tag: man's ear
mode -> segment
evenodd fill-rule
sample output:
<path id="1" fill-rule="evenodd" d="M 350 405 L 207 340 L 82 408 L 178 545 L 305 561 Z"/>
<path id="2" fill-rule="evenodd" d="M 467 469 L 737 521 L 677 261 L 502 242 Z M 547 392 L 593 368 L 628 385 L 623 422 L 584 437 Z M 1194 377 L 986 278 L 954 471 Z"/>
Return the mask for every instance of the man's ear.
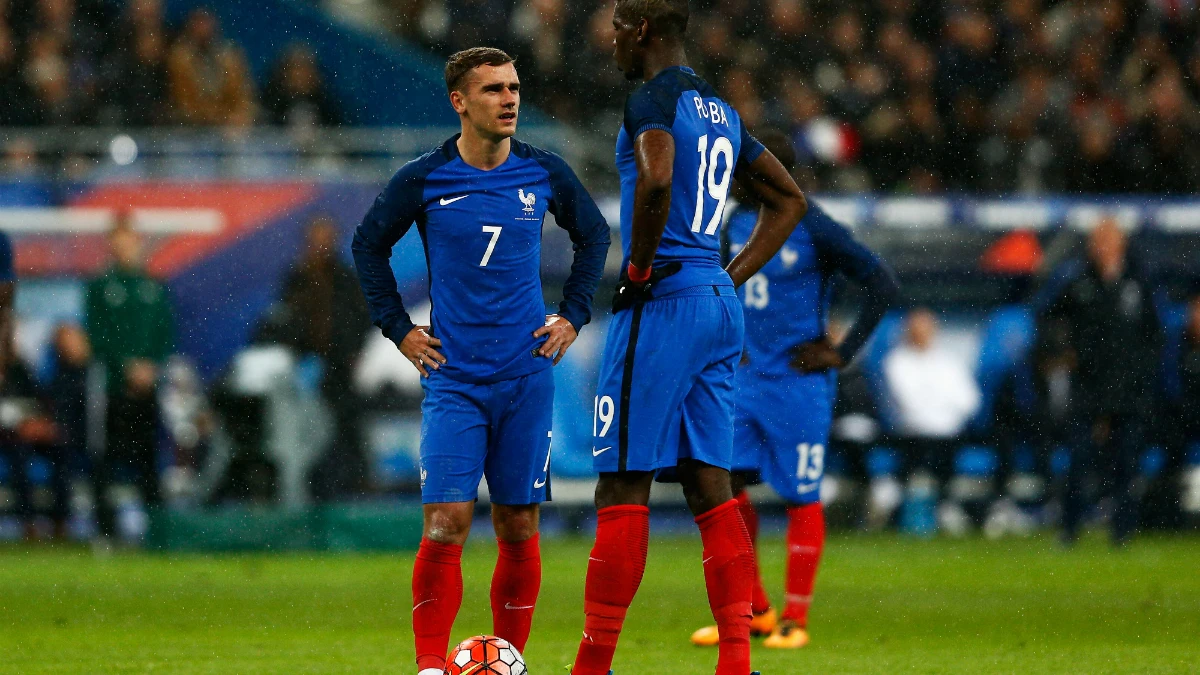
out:
<path id="1" fill-rule="evenodd" d="M 458 90 L 454 90 L 449 93 L 450 103 L 457 114 L 462 114 L 466 111 L 465 98 L 464 94 Z"/>
<path id="2" fill-rule="evenodd" d="M 637 31 L 637 42 L 644 45 L 649 41 L 649 27 L 647 19 L 641 18 L 639 21 Z"/>

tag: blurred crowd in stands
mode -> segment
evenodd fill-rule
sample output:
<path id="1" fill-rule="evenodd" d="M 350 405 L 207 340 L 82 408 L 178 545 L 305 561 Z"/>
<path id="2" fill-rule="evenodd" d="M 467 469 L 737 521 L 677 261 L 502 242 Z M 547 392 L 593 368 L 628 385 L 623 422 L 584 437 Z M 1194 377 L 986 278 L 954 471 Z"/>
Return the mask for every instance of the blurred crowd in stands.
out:
<path id="1" fill-rule="evenodd" d="M 299 43 L 283 51 L 267 79 L 256 83 L 240 47 L 223 37 L 215 16 L 202 8 L 191 12 L 179 26 L 165 23 L 162 0 L 129 0 L 119 4 L 104 0 L 0 0 L 0 126 L 28 127 L 93 125 L 100 126 L 244 127 L 254 124 L 291 125 L 340 125 L 342 112 L 327 90 L 313 54 Z"/>
<path id="2" fill-rule="evenodd" d="M 690 29 L 691 64 L 731 102 L 752 127 L 768 124 L 791 129 L 798 152 L 811 173 L 809 188 L 830 192 L 878 191 L 921 194 L 949 191 L 1192 194 L 1200 187 L 1200 6 L 1187 0 L 859 0 L 693 0 Z M 391 0 L 401 34 L 445 53 L 482 43 L 508 49 L 517 56 L 526 100 L 586 130 L 616 135 L 627 87 L 612 63 L 612 2 L 573 0 Z"/>

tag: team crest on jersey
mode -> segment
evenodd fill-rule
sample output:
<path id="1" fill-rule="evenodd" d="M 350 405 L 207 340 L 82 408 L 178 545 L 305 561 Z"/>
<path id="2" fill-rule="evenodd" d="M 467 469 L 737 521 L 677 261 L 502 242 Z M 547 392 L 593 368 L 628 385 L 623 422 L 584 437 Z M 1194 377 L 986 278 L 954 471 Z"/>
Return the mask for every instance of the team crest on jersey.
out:
<path id="1" fill-rule="evenodd" d="M 784 266 L 789 269 L 795 265 L 798 260 L 799 256 L 798 252 L 786 246 L 780 250 L 780 257 Z"/>
<path id="2" fill-rule="evenodd" d="M 528 214 L 533 214 L 535 209 L 534 208 L 536 201 L 536 196 L 533 192 L 527 193 L 522 189 L 518 190 L 520 200 L 524 205 L 524 212 Z"/>

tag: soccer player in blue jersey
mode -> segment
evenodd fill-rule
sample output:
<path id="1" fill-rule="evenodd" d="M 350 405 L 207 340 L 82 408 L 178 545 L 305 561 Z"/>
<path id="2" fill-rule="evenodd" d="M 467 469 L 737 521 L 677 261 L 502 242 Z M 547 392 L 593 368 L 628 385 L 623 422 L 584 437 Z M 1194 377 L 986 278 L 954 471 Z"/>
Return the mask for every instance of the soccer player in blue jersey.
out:
<path id="1" fill-rule="evenodd" d="M 704 549 L 703 566 L 710 605 L 720 631 L 717 675 L 747 675 L 750 671 L 749 627 L 751 618 L 753 548 L 731 489 L 733 374 L 742 350 L 743 320 L 735 289 L 770 260 L 805 212 L 805 198 L 784 167 L 747 133 L 736 111 L 687 66 L 683 43 L 688 17 L 687 0 L 617 0 L 614 17 L 616 63 L 628 79 L 646 81 L 628 97 L 616 149 L 622 196 L 621 223 L 626 271 L 614 299 L 614 314 L 603 357 L 595 406 L 594 465 L 600 476 L 596 492 L 598 523 L 586 580 L 584 633 L 573 670 L 574 675 L 607 675 L 625 616 L 643 574 L 648 546 L 648 498 L 656 472 L 673 470 L 699 526 Z M 762 203 L 753 237 L 726 269 L 721 264 L 719 232 L 729 189 L 736 174 Z"/>
<path id="2" fill-rule="evenodd" d="M 778 254 L 740 288 L 746 323 L 745 354 L 735 380 L 736 398 L 733 488 L 753 540 L 757 532 L 757 514 L 744 489 L 747 480 L 765 480 L 788 505 L 787 558 L 784 610 L 778 622 L 755 563 L 752 633 L 768 636 L 763 645 L 770 648 L 799 648 L 808 643 L 807 618 L 816 572 L 824 542 L 824 517 L 819 495 L 836 393 L 837 369 L 850 363 L 889 307 L 896 301 L 899 289 L 893 270 L 814 203 Z M 839 344 L 827 332 L 833 279 L 840 274 L 861 285 L 865 296 L 856 322 Z M 734 192 L 739 201 L 726 227 L 729 254 L 740 252 L 752 235 L 757 209 L 753 195 L 737 184 Z M 764 132 L 758 138 L 790 171 L 796 161 L 790 139 L 778 132 Z M 693 633 L 692 642 L 702 646 L 718 644 L 717 627 L 706 627 Z"/>
<path id="3" fill-rule="evenodd" d="M 365 217 L 354 237 L 353 253 L 372 319 L 421 373 L 424 393 L 420 465 L 425 528 L 413 572 L 413 623 L 419 675 L 442 674 L 451 630 L 462 600 L 461 551 L 469 531 L 480 478 L 487 478 L 500 554 L 490 589 L 495 634 L 524 649 L 542 577 L 537 531 L 540 502 L 549 498 L 553 377 L 550 366 L 559 362 L 590 318 L 592 297 L 600 278 L 610 241 L 608 225 L 570 168 L 560 157 L 514 139 L 520 102 L 519 80 L 511 58 L 497 49 L 475 48 L 451 55 L 444 72 L 450 100 L 461 121 L 461 134 L 399 169 Z M 415 326 L 404 309 L 389 262 L 392 247 L 415 223 L 427 253 L 432 303 L 431 326 Z M 548 211 L 571 236 L 576 254 L 557 314 L 546 316 L 539 270 L 543 218 Z"/>

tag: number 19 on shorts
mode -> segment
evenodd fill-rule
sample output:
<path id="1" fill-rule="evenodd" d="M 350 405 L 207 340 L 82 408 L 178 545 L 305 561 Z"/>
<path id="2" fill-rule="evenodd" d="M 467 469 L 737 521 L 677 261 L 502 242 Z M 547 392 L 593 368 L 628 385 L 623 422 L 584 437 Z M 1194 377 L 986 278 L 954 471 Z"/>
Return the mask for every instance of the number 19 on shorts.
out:
<path id="1" fill-rule="evenodd" d="M 593 437 L 604 437 L 609 430 L 613 421 L 615 410 L 614 402 L 611 396 L 597 397 L 594 399 L 594 410 Z"/>

